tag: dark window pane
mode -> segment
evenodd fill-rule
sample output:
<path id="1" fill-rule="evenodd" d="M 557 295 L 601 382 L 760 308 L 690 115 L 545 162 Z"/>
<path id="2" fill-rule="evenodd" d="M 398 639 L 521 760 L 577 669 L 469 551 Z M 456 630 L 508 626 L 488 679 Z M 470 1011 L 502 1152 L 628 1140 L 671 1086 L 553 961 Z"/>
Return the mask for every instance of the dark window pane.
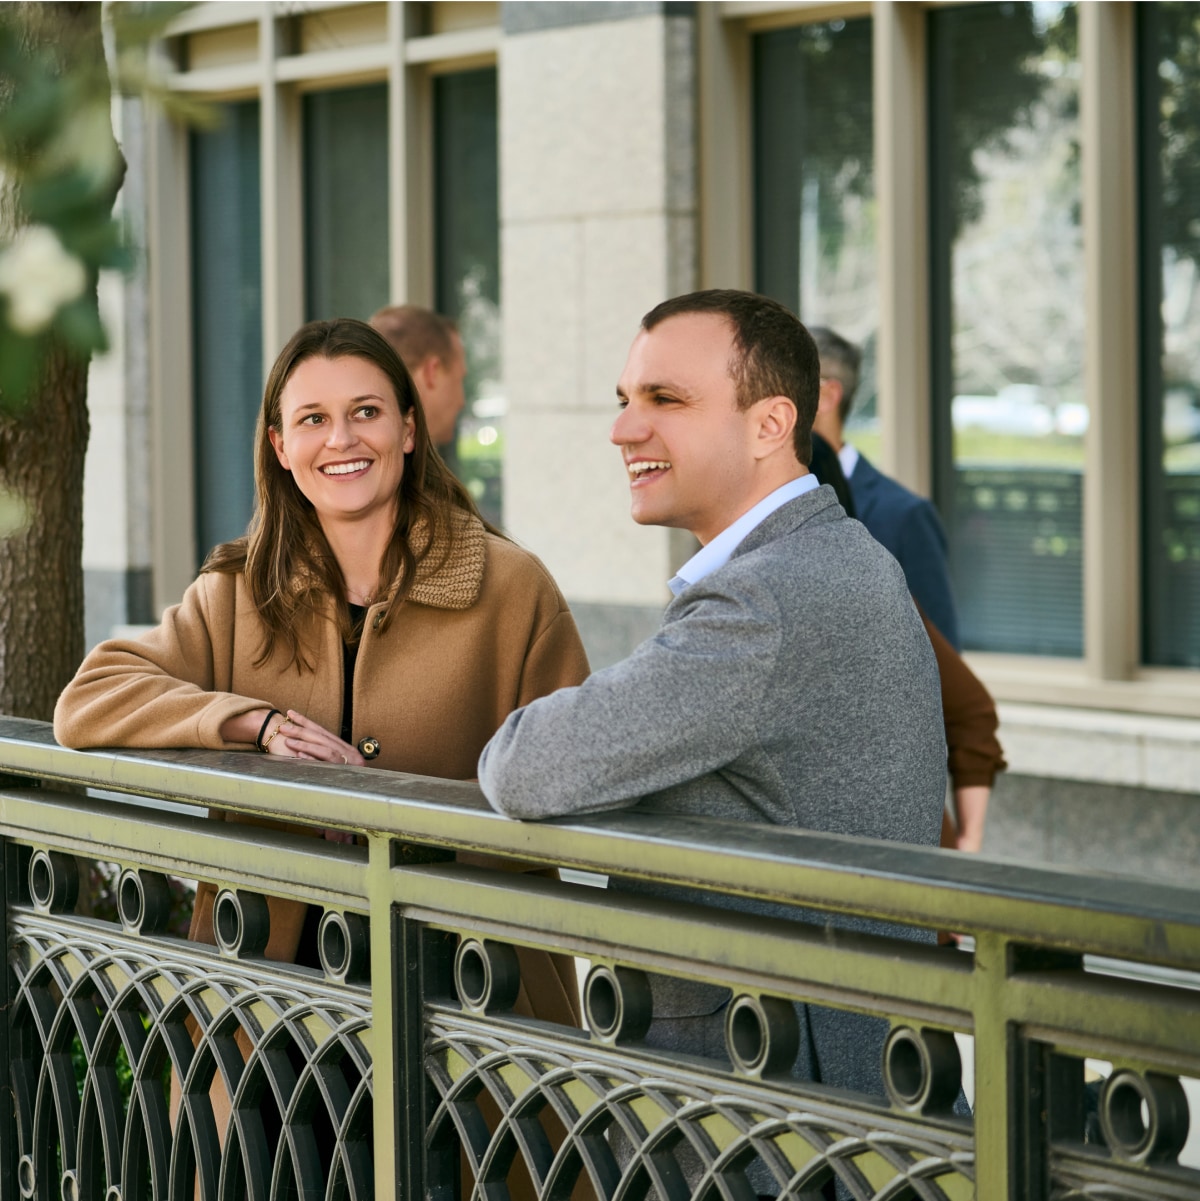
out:
<path id="1" fill-rule="evenodd" d="M 1083 438 L 1088 420 L 1082 381 L 1084 331 L 1076 25 L 1074 5 L 1005 3 L 936 9 L 929 12 L 935 488 L 950 540 L 952 574 L 964 647 L 994 651 L 1075 656 L 1082 654 L 1082 512 Z"/>
<path id="2" fill-rule="evenodd" d="M 784 303 L 808 323 L 827 325 L 864 348 L 863 375 L 847 431 L 852 441 L 870 457 L 877 449 L 874 354 L 878 307 L 872 138 L 872 26 L 869 17 L 801 26 L 756 35 L 753 43 L 755 159 L 755 277 L 757 290 Z"/>
<path id="3" fill-rule="evenodd" d="M 457 445 L 446 459 L 471 492 L 486 517 L 498 526 L 501 521 L 501 469 L 504 447 L 504 418 L 507 406 L 503 388 L 500 335 L 498 142 L 496 70 L 490 68 L 441 76 L 434 80 L 437 309 L 458 321 L 467 356 L 466 407 L 460 419 Z"/>
<path id="4" fill-rule="evenodd" d="M 308 320 L 352 317 L 365 320 L 389 300 L 388 175 L 387 85 L 381 84 L 309 94 L 303 100 L 305 251 L 305 309 Z"/>
<path id="5" fill-rule="evenodd" d="M 262 303 L 260 243 L 259 111 L 257 100 L 225 105 L 220 128 L 190 134 L 191 228 L 195 451 L 196 546 L 201 561 L 213 545 L 244 534 L 253 506 L 253 434 L 262 391 Z"/>
<path id="6" fill-rule="evenodd" d="M 1140 59 L 1142 182 L 1141 208 L 1143 325 L 1143 436 L 1144 658 L 1151 665 L 1200 667 L 1200 220 L 1200 8 L 1187 2 L 1138 5 Z"/>

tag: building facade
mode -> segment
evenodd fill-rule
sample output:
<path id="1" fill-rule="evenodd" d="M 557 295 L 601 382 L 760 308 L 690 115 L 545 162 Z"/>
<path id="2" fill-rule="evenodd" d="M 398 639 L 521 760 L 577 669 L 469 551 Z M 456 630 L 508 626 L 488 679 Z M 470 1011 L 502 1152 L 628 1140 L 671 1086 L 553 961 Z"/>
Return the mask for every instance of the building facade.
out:
<path id="1" fill-rule="evenodd" d="M 454 464 L 489 515 L 544 559 L 572 604 L 596 665 L 614 660 L 656 627 L 674 568 L 693 552 L 689 536 L 631 523 L 621 459 L 608 443 L 616 380 L 641 314 L 664 297 L 702 286 L 754 287 L 864 345 L 866 361 L 849 437 L 882 468 L 935 501 L 946 525 L 967 657 L 1000 702 L 1011 771 L 997 794 L 998 814 L 1023 815 L 1005 848 L 1067 860 L 1102 827 L 1113 844 L 1091 863 L 1127 865 L 1131 838 L 1159 829 L 1144 865 L 1170 871 L 1200 852 L 1200 845 L 1200 350 L 1200 16 L 1183 3 L 548 3 L 200 3 L 181 18 L 163 47 L 172 87 L 210 102 L 218 124 L 187 129 L 126 109 L 121 136 L 133 169 L 125 201 L 149 248 L 142 274 L 112 298 L 124 343 L 95 378 L 85 537 L 90 637 L 150 619 L 181 595 L 211 545 L 243 531 L 251 500 L 251 439 L 266 366 L 302 321 L 413 300 L 457 317 L 471 368 Z"/>

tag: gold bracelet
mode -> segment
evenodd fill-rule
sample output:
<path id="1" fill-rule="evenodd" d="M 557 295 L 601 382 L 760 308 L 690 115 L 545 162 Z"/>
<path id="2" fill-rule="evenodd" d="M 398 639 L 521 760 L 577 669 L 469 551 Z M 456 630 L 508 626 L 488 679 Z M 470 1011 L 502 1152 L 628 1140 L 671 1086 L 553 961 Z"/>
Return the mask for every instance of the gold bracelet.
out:
<path id="1" fill-rule="evenodd" d="M 286 724 L 288 719 L 285 715 L 283 719 L 262 743 L 262 749 L 264 753 L 268 753 L 268 749 L 271 743 L 278 734 L 284 724 Z"/>

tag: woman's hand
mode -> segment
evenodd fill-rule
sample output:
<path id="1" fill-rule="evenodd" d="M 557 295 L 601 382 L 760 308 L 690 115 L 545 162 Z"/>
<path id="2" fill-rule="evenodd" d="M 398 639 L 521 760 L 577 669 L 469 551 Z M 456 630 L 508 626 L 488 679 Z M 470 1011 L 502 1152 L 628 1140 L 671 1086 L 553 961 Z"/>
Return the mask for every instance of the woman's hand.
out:
<path id="1" fill-rule="evenodd" d="M 357 749 L 301 714 L 291 710 L 284 714 L 274 710 L 259 709 L 227 719 L 221 727 L 221 734 L 229 742 L 253 742 L 258 738 L 265 753 L 273 756 L 326 762 L 338 765 L 364 765 L 365 761 Z M 354 832 L 336 829 L 323 829 L 320 837 L 339 843 L 354 843 Z"/>
<path id="2" fill-rule="evenodd" d="M 348 765 L 363 765 L 365 761 L 357 749 L 301 714 L 289 709 L 279 728 L 279 737 L 271 741 L 268 752 L 298 758 Z M 328 841 L 351 844 L 356 840 L 352 832 L 335 829 L 324 829 L 321 836 Z M 281 750 L 275 752 L 276 743 L 282 743 Z"/>
<path id="3" fill-rule="evenodd" d="M 356 748 L 296 711 L 289 710 L 276 726 L 272 727 L 264 738 L 268 754 L 345 765 L 362 766 L 366 762 Z M 279 735 L 272 736 L 276 728 Z"/>

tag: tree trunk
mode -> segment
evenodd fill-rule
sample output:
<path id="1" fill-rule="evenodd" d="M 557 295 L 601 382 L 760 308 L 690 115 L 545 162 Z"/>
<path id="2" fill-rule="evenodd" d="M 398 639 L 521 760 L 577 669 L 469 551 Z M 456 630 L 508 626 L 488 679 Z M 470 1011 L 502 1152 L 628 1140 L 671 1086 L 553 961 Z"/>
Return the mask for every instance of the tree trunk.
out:
<path id="1" fill-rule="evenodd" d="M 55 345 L 42 365 L 39 382 L 21 415 L 0 415 L 0 491 L 25 517 L 19 528 L 0 540 L 0 713 L 49 720 L 57 697 L 78 666 L 84 650 L 82 543 L 83 473 L 89 430 L 87 403 L 88 360 Z M 30 39 L 50 41 L 88 59 L 90 70 L 104 63 L 99 3 L 21 4 Z M 0 199 L 0 237 L 7 241 L 21 221 L 18 199 L 10 188 Z"/>
<path id="2" fill-rule="evenodd" d="M 24 504 L 26 527 L 0 541 L 0 713 L 50 720 L 56 699 L 77 668 L 83 653 L 83 622 L 82 517 L 84 460 L 88 437 L 87 363 L 57 350 L 46 363 L 35 395 L 22 418 L 0 418 L 0 487 Z"/>

